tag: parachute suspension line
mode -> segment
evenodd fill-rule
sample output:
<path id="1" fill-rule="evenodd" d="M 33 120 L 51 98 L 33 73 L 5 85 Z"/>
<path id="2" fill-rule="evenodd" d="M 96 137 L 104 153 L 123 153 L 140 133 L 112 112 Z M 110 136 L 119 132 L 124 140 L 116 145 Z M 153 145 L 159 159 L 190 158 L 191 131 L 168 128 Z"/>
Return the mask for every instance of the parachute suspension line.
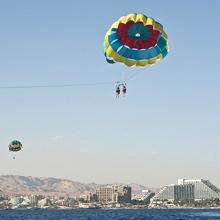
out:
<path id="1" fill-rule="evenodd" d="M 56 88 L 73 87 L 86 87 L 95 86 L 110 85 L 115 84 L 115 81 L 110 81 L 112 82 L 108 81 L 110 82 L 102 82 L 86 83 L 81 83 L 65 84 L 55 84 L 39 85 L 29 85 L 13 86 L 0 86 L 0 89 L 24 89 L 41 88 Z"/>
<path id="2" fill-rule="evenodd" d="M 140 71 L 140 69 L 135 69 L 134 73 L 131 74 L 131 75 L 124 79 L 124 82 L 128 81 L 132 79 L 141 73 L 144 69 L 143 67 Z"/>
<path id="3" fill-rule="evenodd" d="M 126 82 L 130 80 L 139 74 L 141 71 L 137 71 L 139 70 L 137 68 L 133 74 L 126 78 L 124 76 L 124 80 L 123 82 L 119 81 L 116 81 L 116 88 L 115 92 L 116 94 L 116 98 L 119 98 L 120 93 L 122 92 L 123 96 L 124 97 L 125 97 L 127 90 L 127 86 Z"/>
<path id="4" fill-rule="evenodd" d="M 111 85 L 115 85 L 117 83 L 122 83 L 119 81 L 108 81 L 104 82 L 104 81 L 102 82 L 98 82 L 80 83 L 62 84 L 57 84 L 35 85 L 30 85 L 12 86 L 0 86 L 0 89 L 27 89 L 44 88 L 57 88 L 74 87 L 89 87 L 98 86 Z M 124 78 L 124 82 L 131 80 L 133 78 L 141 72 L 139 70 L 139 73 L 137 68 L 136 71 L 130 76 L 126 78 Z"/>

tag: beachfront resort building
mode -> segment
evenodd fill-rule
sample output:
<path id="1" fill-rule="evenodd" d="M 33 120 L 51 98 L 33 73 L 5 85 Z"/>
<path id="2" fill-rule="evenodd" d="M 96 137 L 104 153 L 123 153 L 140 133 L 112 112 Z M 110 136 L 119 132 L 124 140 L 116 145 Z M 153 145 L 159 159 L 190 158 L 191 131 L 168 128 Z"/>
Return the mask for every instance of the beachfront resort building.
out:
<path id="1" fill-rule="evenodd" d="M 153 197 L 153 200 L 157 200 L 162 201 L 166 200 L 173 201 L 190 200 L 194 200 L 194 185 L 190 184 L 186 185 L 176 185 L 173 184 L 165 186 Z"/>
<path id="2" fill-rule="evenodd" d="M 96 193 L 98 202 L 103 203 L 131 203 L 131 187 L 126 185 L 110 185 L 106 186 L 100 186 L 100 187 L 96 189 Z"/>
<path id="3" fill-rule="evenodd" d="M 199 200 L 210 199 L 220 198 L 220 189 L 219 189 L 213 184 L 208 180 L 200 179 L 179 179 L 178 181 L 178 185 L 194 185 L 194 190 L 195 200 Z"/>
<path id="4" fill-rule="evenodd" d="M 166 200 L 171 201 L 184 201 L 189 200 L 187 201 L 198 200 L 213 199 L 220 198 L 220 190 L 208 180 L 198 179 L 191 179 L 193 180 L 187 179 L 179 179 L 177 185 L 174 184 L 165 186 L 153 197 L 153 201 L 162 201 Z"/>

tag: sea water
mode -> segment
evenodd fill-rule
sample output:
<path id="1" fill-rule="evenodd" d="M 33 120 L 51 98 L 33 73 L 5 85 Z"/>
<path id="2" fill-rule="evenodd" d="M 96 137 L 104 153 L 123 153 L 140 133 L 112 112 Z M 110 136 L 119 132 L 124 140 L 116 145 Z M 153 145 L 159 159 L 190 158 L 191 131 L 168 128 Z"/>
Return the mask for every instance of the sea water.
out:
<path id="1" fill-rule="evenodd" d="M 220 209 L 133 209 L 113 210 L 93 209 L 95 210 L 89 209 L 79 209 L 75 210 L 0 210 L 0 220 L 207 220 L 216 219 L 220 220 Z"/>

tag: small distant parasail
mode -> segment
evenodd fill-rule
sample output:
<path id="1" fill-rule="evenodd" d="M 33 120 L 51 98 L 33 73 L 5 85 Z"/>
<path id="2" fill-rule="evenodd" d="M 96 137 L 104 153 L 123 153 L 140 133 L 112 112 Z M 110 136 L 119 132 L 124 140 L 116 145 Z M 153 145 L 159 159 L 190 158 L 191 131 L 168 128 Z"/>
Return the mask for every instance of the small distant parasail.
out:
<path id="1" fill-rule="evenodd" d="M 8 145 L 9 151 L 15 152 L 20 151 L 23 147 L 21 142 L 17 140 L 12 140 L 14 141 L 10 142 L 9 147 Z"/>
<path id="2" fill-rule="evenodd" d="M 107 62 L 111 64 L 118 62 L 122 63 L 128 66 L 140 67 L 149 66 L 164 58 L 168 54 L 169 50 L 168 37 L 161 24 L 153 19 L 143 14 L 130 14 L 126 16 L 123 16 L 117 21 L 113 23 L 108 31 L 105 36 L 104 45 L 104 51 Z"/>

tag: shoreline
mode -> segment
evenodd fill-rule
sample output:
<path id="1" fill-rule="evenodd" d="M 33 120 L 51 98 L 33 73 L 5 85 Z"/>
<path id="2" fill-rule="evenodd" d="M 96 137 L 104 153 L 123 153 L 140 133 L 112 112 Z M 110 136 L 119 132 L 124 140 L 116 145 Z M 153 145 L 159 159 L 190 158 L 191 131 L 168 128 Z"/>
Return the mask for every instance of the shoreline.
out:
<path id="1" fill-rule="evenodd" d="M 174 210 L 185 209 L 190 210 L 188 209 L 197 210 L 216 210 L 220 209 L 220 205 L 219 207 L 172 207 L 174 208 L 168 207 L 159 207 L 155 208 L 147 207 L 140 208 L 130 207 L 124 208 L 126 207 L 120 208 L 107 208 L 103 207 L 99 208 L 77 208 L 71 207 L 53 208 L 49 208 L 51 207 L 45 208 L 34 208 L 30 207 L 26 208 L 0 208 L 0 211 L 7 210 L 42 210 L 77 210 Z"/>

